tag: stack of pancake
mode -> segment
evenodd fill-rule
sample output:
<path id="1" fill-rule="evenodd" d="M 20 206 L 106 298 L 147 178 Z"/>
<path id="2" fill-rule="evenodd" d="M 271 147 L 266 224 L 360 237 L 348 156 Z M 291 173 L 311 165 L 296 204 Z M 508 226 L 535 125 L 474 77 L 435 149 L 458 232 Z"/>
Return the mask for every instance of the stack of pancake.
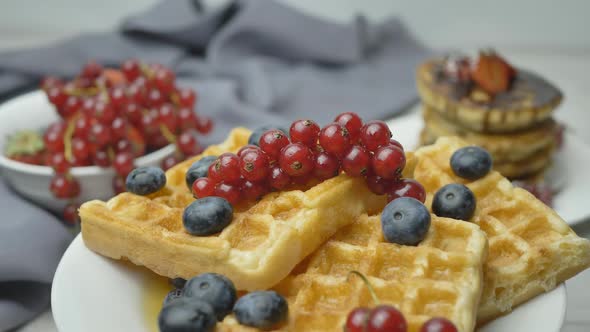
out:
<path id="1" fill-rule="evenodd" d="M 432 144 L 438 138 L 444 136 L 459 136 L 472 144 L 482 146 L 492 154 L 494 161 L 494 168 L 509 179 L 537 180 L 543 178 L 544 171 L 549 168 L 554 153 L 558 144 L 558 133 L 561 127 L 552 119 L 552 113 L 562 100 L 562 94 L 559 89 L 538 75 L 525 70 L 509 68 L 511 72 L 510 83 L 503 91 L 492 91 L 484 84 L 478 84 L 477 79 L 463 78 L 459 80 L 448 72 L 448 59 L 435 59 L 422 64 L 417 70 L 417 85 L 423 107 L 424 127 L 420 135 L 421 145 Z M 503 74 L 502 72 L 493 72 L 498 66 L 480 69 L 492 80 Z M 474 64 L 469 64 L 467 71 L 475 72 Z"/>

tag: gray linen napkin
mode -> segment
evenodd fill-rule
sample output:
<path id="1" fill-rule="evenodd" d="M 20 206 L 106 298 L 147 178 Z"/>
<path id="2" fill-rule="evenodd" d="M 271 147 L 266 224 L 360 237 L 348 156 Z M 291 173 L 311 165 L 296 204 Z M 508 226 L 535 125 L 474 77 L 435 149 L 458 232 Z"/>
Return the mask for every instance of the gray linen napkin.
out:
<path id="1" fill-rule="evenodd" d="M 212 11 L 202 11 L 198 2 L 186 0 L 162 1 L 146 12 L 127 19 L 118 33 L 88 34 L 40 48 L 0 53 L 0 100 L 36 86 L 43 75 L 73 76 L 87 60 L 94 59 L 105 65 L 119 65 L 123 60 L 133 57 L 170 66 L 176 71 L 180 84 L 197 89 L 199 96 L 197 112 L 211 116 L 215 123 L 214 133 L 202 139 L 205 144 L 221 140 L 233 126 L 244 126 L 252 128 L 265 124 L 286 124 L 297 118 L 312 118 L 323 124 L 329 123 L 336 114 L 346 111 L 357 111 L 365 120 L 390 117 L 415 101 L 414 72 L 416 65 L 431 53 L 413 39 L 399 20 L 393 18 L 374 25 L 360 16 L 348 24 L 335 23 L 307 15 L 276 1 L 266 0 L 235 1 Z M 0 191 L 0 207 L 7 207 L 4 220 L 0 225 L 0 330 L 8 329 L 28 319 L 46 305 L 49 291 L 47 286 L 69 237 L 53 217 L 30 205 L 2 187 Z M 31 295 L 44 301 L 30 302 Z"/>

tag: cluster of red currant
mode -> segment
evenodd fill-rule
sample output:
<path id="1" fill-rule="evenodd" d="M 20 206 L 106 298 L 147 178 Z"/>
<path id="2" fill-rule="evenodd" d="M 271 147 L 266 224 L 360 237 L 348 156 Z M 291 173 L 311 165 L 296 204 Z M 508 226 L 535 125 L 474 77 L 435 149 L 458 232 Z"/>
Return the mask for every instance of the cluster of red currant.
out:
<path id="1" fill-rule="evenodd" d="M 408 332 L 407 323 L 402 313 L 393 306 L 385 305 L 380 305 L 372 309 L 362 307 L 352 310 L 349 314 L 346 321 L 344 329 L 345 332 Z M 458 332 L 456 326 L 450 321 L 444 318 L 436 317 L 425 322 L 421 327 L 420 332 Z"/>
<path id="2" fill-rule="evenodd" d="M 351 271 L 348 275 L 358 275 L 366 286 L 374 302 L 379 305 L 372 309 L 365 307 L 358 307 L 354 309 L 348 314 L 344 327 L 344 332 L 408 332 L 408 324 L 403 314 L 393 306 L 381 304 L 369 280 L 361 273 L 357 271 Z M 435 317 L 425 322 L 421 327 L 420 332 L 457 332 L 457 329 L 452 322 L 444 318 Z"/>
<path id="3" fill-rule="evenodd" d="M 194 111 L 197 96 L 193 90 L 176 87 L 175 75 L 170 69 L 158 64 L 149 65 L 133 59 L 124 62 L 119 69 L 105 68 L 93 61 L 86 64 L 77 77 L 67 83 L 51 76 L 42 81 L 42 88 L 60 116 L 60 121 L 50 125 L 43 136 L 46 152 L 46 164 L 54 169 L 55 173 L 49 188 L 58 199 L 73 199 L 81 193 L 79 183 L 69 172 L 71 167 L 96 165 L 102 167 L 112 166 L 117 175 L 113 178 L 113 188 L 116 194 L 125 190 L 125 177 L 134 167 L 134 159 L 174 142 L 177 148 L 176 153 L 162 161 L 162 168 L 167 169 L 185 158 L 199 153 L 202 149 L 196 137 L 197 133 L 206 134 L 211 131 L 213 123 L 208 117 L 197 115 Z M 64 210 L 64 218 L 71 223 L 77 220 L 77 207 L 73 202 Z"/>
<path id="4" fill-rule="evenodd" d="M 299 120 L 292 123 L 288 135 L 277 129 L 268 130 L 261 135 L 258 146 L 250 145 L 243 147 L 237 154 L 225 153 L 219 156 L 209 167 L 207 177 L 197 179 L 193 184 L 192 190 L 195 197 L 221 196 L 233 204 L 245 200 L 255 200 L 271 190 L 281 191 L 292 184 L 304 184 L 312 179 L 325 180 L 338 175 L 342 170 L 352 177 L 365 177 L 367 184 L 371 191 L 379 195 L 387 194 L 390 200 L 403 196 L 413 197 L 423 202 L 425 197 L 424 188 L 416 181 L 409 179 L 400 179 L 402 170 L 405 166 L 405 156 L 402 145 L 394 139 L 387 125 L 382 121 L 371 121 L 363 124 L 361 118 L 355 113 L 348 112 L 338 115 L 332 123 L 322 128 L 312 120 Z"/>

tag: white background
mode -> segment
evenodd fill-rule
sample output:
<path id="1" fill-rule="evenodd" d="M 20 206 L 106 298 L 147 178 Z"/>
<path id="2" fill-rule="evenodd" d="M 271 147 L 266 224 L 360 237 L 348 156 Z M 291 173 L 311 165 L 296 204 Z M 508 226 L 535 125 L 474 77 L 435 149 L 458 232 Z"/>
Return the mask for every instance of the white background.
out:
<path id="1" fill-rule="evenodd" d="M 489 1 L 457 0 L 429 1 L 359 0 L 282 0 L 311 13 L 337 20 L 348 20 L 357 10 L 361 10 L 376 20 L 393 14 L 401 16 L 417 37 L 428 45 L 435 48 L 457 48 L 472 50 L 481 47 L 493 46 L 507 55 L 509 59 L 519 66 L 525 66 L 539 72 L 560 86 L 565 92 L 566 100 L 557 116 L 571 128 L 574 133 L 590 144 L 590 97 L 588 93 L 590 85 L 590 1 L 579 0 L 561 1 L 538 0 L 514 1 L 501 0 Z M 112 30 L 123 17 L 152 5 L 156 0 L 0 0 L 0 51 L 15 48 L 35 46 L 84 32 Z M 590 289 L 590 273 L 586 272 L 568 283 L 568 313 L 563 332 L 590 331 Z M 46 314 L 20 331 L 24 332 L 53 331 L 50 313 Z M 582 235 L 590 237 L 590 225 L 576 229 Z M 224 1 L 210 0 L 205 2 L 216 5 Z"/>

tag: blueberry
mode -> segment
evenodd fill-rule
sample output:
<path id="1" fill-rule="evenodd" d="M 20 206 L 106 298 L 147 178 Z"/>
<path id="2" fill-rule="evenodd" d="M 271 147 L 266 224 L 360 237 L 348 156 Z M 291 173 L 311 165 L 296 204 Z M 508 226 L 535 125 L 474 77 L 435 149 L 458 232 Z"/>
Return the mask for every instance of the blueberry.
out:
<path id="1" fill-rule="evenodd" d="M 262 329 L 271 329 L 287 319 L 288 311 L 288 305 L 286 300 L 280 295 L 273 291 L 256 291 L 248 294 L 240 298 L 235 305 L 233 311 L 238 322 L 244 325 Z"/>
<path id="2" fill-rule="evenodd" d="M 222 275 L 213 273 L 205 273 L 190 279 L 186 284 L 184 288 L 184 296 L 189 299 L 196 299 L 208 302 L 213 308 L 217 318 L 220 322 L 228 314 L 230 313 L 237 298 L 235 286 L 229 279 Z"/>
<path id="3" fill-rule="evenodd" d="M 489 152 L 482 148 L 475 146 L 467 146 L 469 147 L 464 147 L 454 152 L 450 160 L 450 164 L 453 171 L 457 176 L 471 180 L 476 180 L 485 176 L 492 168 L 492 158 Z"/>
<path id="4" fill-rule="evenodd" d="M 169 280 L 170 284 L 174 286 L 177 289 L 182 289 L 188 280 L 181 278 L 174 278 Z"/>
<path id="5" fill-rule="evenodd" d="M 143 167 L 139 167 L 131 171 L 126 179 L 126 187 L 128 191 L 138 195 L 147 195 L 156 192 L 165 186 L 166 182 L 166 177 L 164 171 L 158 167 L 148 166 Z"/>
<path id="6" fill-rule="evenodd" d="M 183 293 L 182 289 L 174 289 L 168 293 L 163 302 L 164 307 L 165 306 L 168 305 L 174 301 L 179 299 L 183 298 Z"/>
<path id="7" fill-rule="evenodd" d="M 186 183 L 189 189 L 192 189 L 192 186 L 195 180 L 201 177 L 207 177 L 208 173 L 208 168 L 210 164 L 218 158 L 215 156 L 205 156 L 192 164 L 188 170 L 186 174 Z"/>
<path id="8" fill-rule="evenodd" d="M 198 300 L 192 300 L 182 299 L 173 302 L 163 307 L 158 317 L 158 323 L 160 332 L 210 332 L 215 330 L 216 320 L 213 308 L 209 303 Z"/>
<path id="9" fill-rule="evenodd" d="M 438 216 L 468 221 L 473 215 L 476 207 L 476 198 L 472 191 L 464 185 L 460 184 L 448 184 L 439 189 L 434 196 L 432 204 L 432 211 Z"/>
<path id="10" fill-rule="evenodd" d="M 277 129 L 283 131 L 288 137 L 289 133 L 289 129 L 286 128 L 282 126 L 272 125 L 265 125 L 260 127 L 259 127 L 254 130 L 253 131 L 248 140 L 248 144 L 253 145 L 259 146 L 259 142 L 260 138 L 264 133 L 265 132 L 272 129 Z"/>
<path id="11" fill-rule="evenodd" d="M 196 200 L 186 207 L 183 213 L 183 224 L 186 230 L 192 235 L 205 236 L 217 233 L 224 229 L 231 221 L 233 216 L 233 209 L 229 202 L 223 198 L 214 196 L 210 196 Z"/>
<path id="12" fill-rule="evenodd" d="M 400 197 L 390 202 L 384 209 L 381 215 L 382 232 L 385 238 L 388 242 L 404 245 L 416 245 L 423 240 L 427 233 L 431 222 L 431 217 L 427 208 L 419 201 L 410 197 Z"/>

